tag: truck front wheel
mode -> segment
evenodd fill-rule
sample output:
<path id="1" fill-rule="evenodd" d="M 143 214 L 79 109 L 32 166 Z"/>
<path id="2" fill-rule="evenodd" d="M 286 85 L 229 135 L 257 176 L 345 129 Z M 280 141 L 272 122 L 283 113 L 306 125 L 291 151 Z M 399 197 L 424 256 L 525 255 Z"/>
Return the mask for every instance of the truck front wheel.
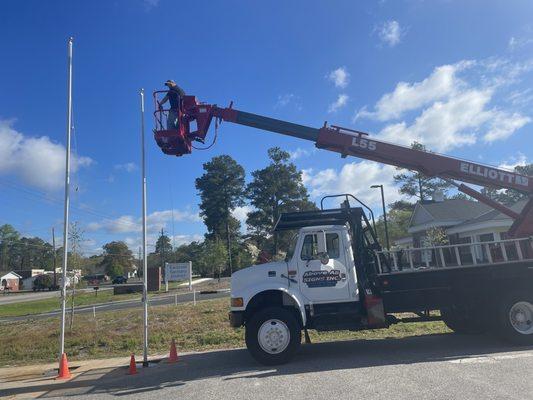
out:
<path id="1" fill-rule="evenodd" d="M 247 347 L 253 357 L 259 362 L 265 365 L 273 365 L 282 364 L 288 361 L 292 357 L 299 347 L 301 343 L 301 328 L 299 323 L 293 312 L 287 309 L 279 307 L 272 307 L 263 309 L 255 313 L 245 325 L 245 338 Z"/>
<path id="2" fill-rule="evenodd" d="M 523 293 L 512 295 L 503 300 L 498 310 L 498 330 L 501 336 L 506 340 L 517 345 L 533 345 L 533 296 Z"/>

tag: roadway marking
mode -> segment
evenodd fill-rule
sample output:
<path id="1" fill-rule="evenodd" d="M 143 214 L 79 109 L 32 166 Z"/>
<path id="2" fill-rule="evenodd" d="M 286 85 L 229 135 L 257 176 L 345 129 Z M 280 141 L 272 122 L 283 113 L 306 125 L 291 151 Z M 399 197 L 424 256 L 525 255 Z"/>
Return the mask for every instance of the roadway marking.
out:
<path id="1" fill-rule="evenodd" d="M 473 357 L 468 357 L 450 360 L 447 362 L 458 364 L 466 364 L 489 363 L 495 363 L 500 361 L 516 359 L 533 357 L 533 351 L 527 351 L 523 352 L 517 353 L 498 355 L 492 355 Z"/>

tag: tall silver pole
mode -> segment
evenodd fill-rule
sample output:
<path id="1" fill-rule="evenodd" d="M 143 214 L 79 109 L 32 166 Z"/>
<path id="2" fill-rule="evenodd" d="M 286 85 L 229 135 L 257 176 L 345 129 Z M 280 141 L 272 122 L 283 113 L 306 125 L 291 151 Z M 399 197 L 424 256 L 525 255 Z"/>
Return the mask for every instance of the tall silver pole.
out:
<path id="1" fill-rule="evenodd" d="M 61 295 L 61 300 L 62 304 L 61 311 L 60 348 L 59 357 L 60 360 L 65 348 L 65 328 L 66 306 L 66 282 L 68 259 L 68 237 L 69 215 L 70 172 L 70 157 L 71 137 L 72 115 L 72 59 L 73 39 L 71 36 L 68 41 L 68 64 L 67 103 L 67 130 L 66 157 L 65 180 L 64 218 L 63 241 L 63 257 Z"/>
<path id="2" fill-rule="evenodd" d="M 386 242 L 387 250 L 390 251 L 390 245 L 388 228 L 387 215 L 385 203 L 384 193 L 384 189 L 383 185 L 380 185 L 383 213 L 384 221 L 384 225 L 386 238 Z"/>
<path id="3" fill-rule="evenodd" d="M 148 367 L 148 311 L 147 288 L 147 238 L 146 207 L 146 178 L 145 155 L 145 150 L 144 105 L 144 89 L 140 89 L 141 111 L 141 153 L 142 175 L 142 223 L 143 227 L 142 229 L 143 267 L 143 346 L 143 366 Z"/>

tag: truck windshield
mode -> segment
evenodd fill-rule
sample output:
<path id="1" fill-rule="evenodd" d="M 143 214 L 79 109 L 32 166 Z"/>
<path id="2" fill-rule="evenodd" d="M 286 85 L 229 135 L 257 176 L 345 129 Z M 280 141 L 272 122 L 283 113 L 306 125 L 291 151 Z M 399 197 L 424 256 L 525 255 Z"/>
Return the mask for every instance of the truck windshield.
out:
<path id="1" fill-rule="evenodd" d="M 294 235 L 291 239 L 290 243 L 285 259 L 285 261 L 288 261 L 292 259 L 298 239 L 299 234 L 294 234 Z"/>

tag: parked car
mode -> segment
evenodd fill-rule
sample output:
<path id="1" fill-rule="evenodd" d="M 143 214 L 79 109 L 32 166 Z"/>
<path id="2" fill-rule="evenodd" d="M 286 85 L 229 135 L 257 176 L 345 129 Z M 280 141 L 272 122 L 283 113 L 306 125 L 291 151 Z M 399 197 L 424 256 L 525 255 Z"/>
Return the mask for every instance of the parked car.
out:
<path id="1" fill-rule="evenodd" d="M 35 277 L 33 284 L 32 290 L 35 291 L 48 290 L 50 291 L 54 289 L 53 279 L 51 275 L 46 274 L 42 274 Z"/>
<path id="2" fill-rule="evenodd" d="M 112 281 L 113 284 L 123 284 L 127 283 L 127 278 L 123 276 L 116 276 Z"/>

